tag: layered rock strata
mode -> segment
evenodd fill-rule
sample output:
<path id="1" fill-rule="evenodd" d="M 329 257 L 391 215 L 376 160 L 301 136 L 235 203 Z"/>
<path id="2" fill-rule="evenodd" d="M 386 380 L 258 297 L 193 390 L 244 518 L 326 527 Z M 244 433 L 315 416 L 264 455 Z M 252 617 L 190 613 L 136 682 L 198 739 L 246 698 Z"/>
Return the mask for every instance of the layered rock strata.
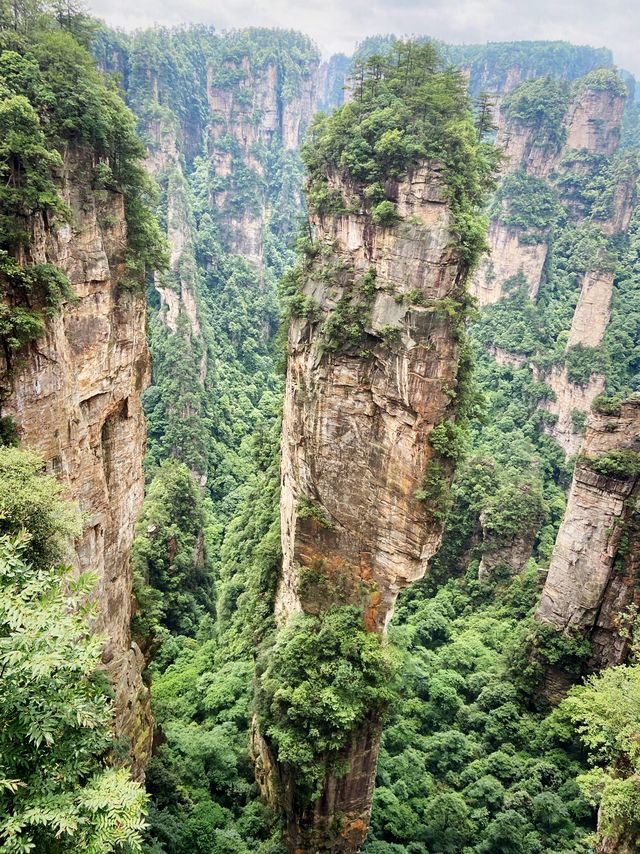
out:
<path id="1" fill-rule="evenodd" d="M 640 453 L 640 397 L 636 396 L 625 402 L 617 415 L 594 414 L 589 421 L 581 456 L 576 466 L 565 515 L 558 535 L 536 618 L 541 622 L 566 632 L 579 631 L 591 640 L 593 648 L 591 666 L 597 668 L 619 664 L 625 660 L 631 640 L 631 630 L 640 599 L 638 588 L 638 571 L 640 567 L 640 518 L 638 514 L 638 500 L 640 496 L 640 476 L 632 467 L 615 475 L 598 473 L 590 463 L 614 452 Z"/>
<path id="2" fill-rule="evenodd" d="M 425 498 L 425 484 L 435 473 L 445 485 L 452 474 L 449 460 L 436 454 L 429 439 L 433 427 L 453 420 L 458 364 L 457 316 L 445 309 L 463 300 L 466 271 L 451 235 L 451 214 L 441 173 L 435 164 L 426 164 L 390 190 L 405 221 L 394 227 L 375 226 L 366 210 L 311 221 L 318 252 L 306 271 L 303 293 L 310 310 L 292 320 L 289 332 L 289 355 L 283 422 L 281 507 L 283 566 L 277 594 L 276 615 L 281 625 L 294 613 L 318 614 L 333 604 L 356 604 L 368 630 L 383 633 L 391 617 L 398 592 L 423 575 L 441 540 L 441 498 Z M 344 757 L 349 769 L 343 776 L 327 775 L 320 798 L 301 811 L 295 804 L 295 783 L 275 761 L 268 744 L 256 738 L 263 778 L 277 780 L 287 821 L 287 842 L 291 852 L 357 852 L 366 836 L 380 735 L 380 722 L 372 716 L 354 735 Z M 350 211 L 359 202 L 356 188 L 344 186 L 334 177 L 333 187 L 340 190 Z"/>
<path id="3" fill-rule="evenodd" d="M 67 275 L 76 298 L 65 302 L 59 315 L 47 322 L 46 334 L 28 349 L 13 370 L 10 392 L 2 402 L 2 414 L 13 418 L 22 447 L 41 452 L 48 470 L 62 481 L 65 496 L 78 502 L 83 516 L 83 534 L 75 544 L 77 569 L 97 575 L 96 597 L 99 607 L 97 630 L 106 636 L 103 660 L 115 693 L 116 735 L 129 739 L 135 775 L 141 775 L 151 747 L 152 730 L 148 690 L 141 679 L 144 657 L 131 638 L 130 621 L 134 605 L 129 557 L 136 519 L 142 502 L 144 482 L 142 467 L 146 436 L 140 396 L 148 380 L 149 364 L 145 327 L 146 303 L 144 294 L 121 288 L 127 237 L 123 197 L 113 191 L 93 192 L 86 182 L 86 153 L 67 151 L 60 194 L 72 212 L 71 225 L 51 230 L 41 218 L 34 221 L 29 262 L 54 264 Z"/>

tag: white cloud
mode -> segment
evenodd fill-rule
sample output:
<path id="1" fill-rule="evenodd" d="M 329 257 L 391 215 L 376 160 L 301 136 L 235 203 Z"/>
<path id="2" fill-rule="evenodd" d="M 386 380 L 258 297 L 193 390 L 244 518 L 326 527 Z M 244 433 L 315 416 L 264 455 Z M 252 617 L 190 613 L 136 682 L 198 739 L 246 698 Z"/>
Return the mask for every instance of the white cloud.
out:
<path id="1" fill-rule="evenodd" d="M 640 13 L 636 0 L 559 0 L 294 0 L 229 0 L 212 4 L 207 0 L 139 0 L 134 4 L 129 0 L 89 0 L 91 10 L 110 24 L 128 29 L 159 24 L 174 25 L 193 22 L 211 24 L 219 30 L 248 26 L 275 26 L 296 29 L 309 34 L 326 54 L 339 51 L 350 53 L 357 42 L 368 35 L 393 32 L 399 35 L 425 34 L 453 43 L 467 42 L 506 41 L 518 39 L 558 39 L 612 49 L 617 64 L 630 70 L 640 77 Z"/>

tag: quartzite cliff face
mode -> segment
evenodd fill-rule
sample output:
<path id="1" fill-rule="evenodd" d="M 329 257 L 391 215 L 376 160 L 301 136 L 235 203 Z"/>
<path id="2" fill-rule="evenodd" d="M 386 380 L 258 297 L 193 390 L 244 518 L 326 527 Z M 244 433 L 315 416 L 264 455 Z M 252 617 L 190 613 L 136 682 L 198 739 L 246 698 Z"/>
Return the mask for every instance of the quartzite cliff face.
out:
<path id="1" fill-rule="evenodd" d="M 417 499 L 430 466 L 439 467 L 447 481 L 451 465 L 438 459 L 428 439 L 434 426 L 452 419 L 458 362 L 457 320 L 441 309 L 447 300 L 462 299 L 466 272 L 451 237 L 451 210 L 445 199 L 442 175 L 434 165 L 426 164 L 393 188 L 399 213 L 406 221 L 392 228 L 374 225 L 368 212 L 313 218 L 312 227 L 319 251 L 305 276 L 304 295 L 315 308 L 304 317 L 294 317 L 289 330 L 289 356 L 283 421 L 281 506 L 283 565 L 275 611 L 281 624 L 294 612 L 318 613 L 333 603 L 358 605 L 369 630 L 382 633 L 390 620 L 398 591 L 422 576 L 440 541 L 441 527 L 426 502 Z M 321 796 L 301 815 L 292 804 L 295 781 L 275 767 L 267 745 L 262 744 L 262 770 L 273 790 L 274 776 L 282 789 L 288 830 L 290 852 L 357 851 L 366 837 L 380 734 L 379 721 L 372 719 L 355 734 L 346 758 L 350 769 L 344 777 L 328 776 Z M 362 319 L 360 341 L 340 342 L 339 316 L 351 304 Z M 354 191 L 334 180 L 351 210 L 357 199 Z"/>
<path id="2" fill-rule="evenodd" d="M 123 196 L 114 192 L 94 193 L 86 180 L 88 154 L 70 149 L 66 154 L 60 194 L 72 211 L 71 225 L 50 229 L 38 218 L 33 223 L 30 262 L 55 264 L 67 275 L 76 298 L 64 304 L 59 315 L 48 322 L 45 336 L 27 349 L 15 367 L 10 390 L 2 402 L 2 413 L 14 419 L 22 448 L 38 450 L 46 461 L 47 470 L 62 480 L 66 497 L 77 501 L 83 514 L 83 535 L 75 545 L 78 569 L 97 574 L 98 630 L 108 638 L 102 656 L 115 692 L 116 734 L 130 739 L 135 774 L 141 774 L 150 753 L 152 732 L 148 690 L 142 681 L 143 656 L 129 634 L 133 602 L 129 558 L 135 524 L 143 497 L 142 461 L 145 444 L 145 428 L 140 396 L 148 380 L 149 362 L 145 330 L 146 296 L 120 288 L 127 240 Z"/>
<path id="3" fill-rule="evenodd" d="M 624 87 L 616 86 L 613 72 L 596 72 L 575 83 L 556 133 L 549 138 L 544 127 L 510 114 L 507 101 L 498 112 L 497 144 L 505 151 L 506 159 L 503 169 L 507 176 L 515 173 L 540 181 L 539 192 L 548 187 L 563 212 L 568 227 L 585 228 L 572 238 L 577 243 L 589 229 L 606 239 L 623 234 L 627 228 L 634 208 L 637 171 L 631 162 L 624 168 L 617 167 L 615 190 L 605 210 L 594 216 L 581 201 L 580 187 L 599 174 L 602 186 L 606 183 L 606 171 L 619 148 L 625 100 Z M 490 252 L 473 278 L 471 289 L 481 307 L 493 304 L 509 294 L 518 279 L 525 282 L 528 298 L 535 303 L 555 261 L 551 225 L 539 233 L 529 233 L 510 212 L 511 201 L 507 196 L 494 211 L 489 232 Z M 575 454 L 582 440 L 581 432 L 576 428 L 575 413 L 588 414 L 592 401 L 604 390 L 604 375 L 594 371 L 585 382 L 572 382 L 564 361 L 559 361 L 541 370 L 533 364 L 535 378 L 549 386 L 552 395 L 543 404 L 554 420 L 545 427 L 569 455 Z M 565 355 L 575 348 L 594 350 L 601 346 L 609 319 L 616 270 L 609 253 L 602 252 L 577 279 L 577 303 L 565 345 Z M 500 350 L 496 355 L 506 361 L 514 356 Z M 608 86 L 604 85 L 602 74 L 609 75 Z"/>
<path id="4" fill-rule="evenodd" d="M 618 451 L 640 452 L 640 397 L 633 397 L 624 403 L 617 414 L 593 414 L 589 422 L 580 458 L 577 463 L 566 511 L 557 539 L 537 615 L 538 620 L 564 631 L 579 631 L 590 639 L 593 647 L 592 666 L 598 668 L 620 664 L 625 660 L 632 638 L 631 631 L 639 602 L 638 575 L 640 555 L 640 531 L 637 502 L 640 495 L 640 476 L 636 474 L 609 476 L 597 473 L 588 463 Z"/>

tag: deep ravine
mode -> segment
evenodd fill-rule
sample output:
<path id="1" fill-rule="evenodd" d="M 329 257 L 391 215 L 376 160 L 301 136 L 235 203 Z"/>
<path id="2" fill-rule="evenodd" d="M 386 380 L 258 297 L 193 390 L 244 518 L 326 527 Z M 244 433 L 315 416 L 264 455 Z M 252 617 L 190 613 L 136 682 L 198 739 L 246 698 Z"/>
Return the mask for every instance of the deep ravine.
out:
<path id="1" fill-rule="evenodd" d="M 129 831 L 147 854 L 483 854 L 637 850 L 636 734 L 640 692 L 637 646 L 640 310 L 639 110 L 629 75 L 615 70 L 610 51 L 552 42 L 449 46 L 376 37 L 325 62 L 302 33 L 253 28 L 223 34 L 203 26 L 122 33 L 99 27 L 91 45 L 103 78 L 69 30 L 88 43 L 81 16 L 37 31 L 19 1 L 12 27 L 0 16 L 0 165 L 7 184 L 0 187 L 0 533 L 0 642 L 17 636 L 15 574 L 55 577 L 60 559 L 96 574 L 94 629 L 107 637 L 92 659 L 45 699 L 52 709 L 68 689 L 82 710 L 43 735 L 32 729 L 13 682 L 0 695 L 7 718 L 27 720 L 24 739 L 0 718 L 0 746 L 12 757 L 0 795 L 0 834 L 34 835 L 35 850 L 88 851 L 94 833 Z M 66 771 L 51 776 L 56 808 L 43 816 L 39 776 L 52 762 Z M 75 811 L 92 817 L 59 841 L 54 835 Z M 83 625 L 74 636 L 80 656 L 94 637 Z M 140 824 L 143 778 L 150 797 L 146 829 Z M 115 787 L 91 804 L 95 779 Z M 75 530 L 74 548 L 66 552 L 55 538 Z M 35 655 L 32 685 L 38 692 L 43 668 Z M 58 602 L 60 624 L 77 614 Z M 54 665 L 50 685 L 74 663 Z M 495 183 L 496 150 L 506 153 Z M 52 608 L 51 593 L 32 604 Z M 80 518 L 61 499 L 77 501 Z"/>

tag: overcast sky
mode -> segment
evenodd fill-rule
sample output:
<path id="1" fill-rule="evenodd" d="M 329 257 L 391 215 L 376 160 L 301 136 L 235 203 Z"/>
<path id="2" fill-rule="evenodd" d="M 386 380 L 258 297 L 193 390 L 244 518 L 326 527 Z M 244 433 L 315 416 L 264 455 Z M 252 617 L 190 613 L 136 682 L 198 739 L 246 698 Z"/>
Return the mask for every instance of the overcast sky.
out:
<path id="1" fill-rule="evenodd" d="M 296 29 L 311 35 L 325 55 L 335 52 L 351 53 L 355 44 L 365 36 L 383 33 L 402 35 L 425 34 L 452 43 L 498 41 L 521 39 L 558 39 L 612 49 L 616 63 L 640 76 L 640 0 L 212 0 L 87 0 L 91 11 L 112 25 L 132 29 L 157 23 L 171 25 L 193 22 L 210 24 L 219 30 L 248 26 L 275 26 Z"/>

